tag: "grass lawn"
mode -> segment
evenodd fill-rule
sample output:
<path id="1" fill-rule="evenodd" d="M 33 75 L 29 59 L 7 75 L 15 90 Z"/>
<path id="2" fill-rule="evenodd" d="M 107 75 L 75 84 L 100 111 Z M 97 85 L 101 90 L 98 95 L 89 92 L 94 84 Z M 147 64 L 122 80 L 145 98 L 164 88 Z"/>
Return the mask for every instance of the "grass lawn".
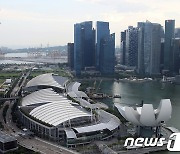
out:
<path id="1" fill-rule="evenodd" d="M 20 77 L 21 72 L 17 72 L 13 71 L 15 72 L 4 71 L 0 71 L 0 79 L 14 78 L 18 77 L 19 75 Z"/>

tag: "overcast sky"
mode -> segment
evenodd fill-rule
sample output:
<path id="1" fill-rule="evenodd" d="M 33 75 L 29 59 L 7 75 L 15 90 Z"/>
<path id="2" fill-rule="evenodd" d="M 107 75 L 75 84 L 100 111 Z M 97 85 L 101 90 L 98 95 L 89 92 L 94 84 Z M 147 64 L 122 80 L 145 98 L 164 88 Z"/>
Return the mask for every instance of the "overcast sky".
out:
<path id="1" fill-rule="evenodd" d="M 0 0 L 0 46 L 5 46 L 13 48 L 28 47 L 36 47 L 41 45 L 45 46 L 49 43 L 50 46 L 59 45 L 65 45 L 69 42 L 73 42 L 73 27 L 74 23 L 86 21 L 96 21 L 106 21 L 110 22 L 110 26 L 111 32 L 116 32 L 116 45 L 119 45 L 120 37 L 120 32 L 125 29 L 130 25 L 135 26 L 137 25 L 137 21 L 144 21 L 148 20 L 152 22 L 156 22 L 162 24 L 164 27 L 164 19 L 176 19 L 176 27 L 180 27 L 180 0 Z"/>

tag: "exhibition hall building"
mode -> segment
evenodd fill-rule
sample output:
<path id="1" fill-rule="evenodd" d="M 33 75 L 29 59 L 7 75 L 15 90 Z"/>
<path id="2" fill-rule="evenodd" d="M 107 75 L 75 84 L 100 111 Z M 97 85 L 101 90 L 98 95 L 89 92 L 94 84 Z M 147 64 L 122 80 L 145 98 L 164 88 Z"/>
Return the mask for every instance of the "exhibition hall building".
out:
<path id="1" fill-rule="evenodd" d="M 97 104 L 92 103 L 92 100 L 87 96 L 85 92 L 79 91 L 79 87 L 81 84 L 77 82 L 73 82 L 67 78 L 59 76 L 55 74 L 51 73 L 46 73 L 38 76 L 28 81 L 22 92 L 23 98 L 21 102 L 19 107 L 20 115 L 21 120 L 26 128 L 33 132 L 38 136 L 44 138 L 64 144 L 69 147 L 78 145 L 79 144 L 85 144 L 95 140 L 105 140 L 113 137 L 118 130 L 120 125 L 120 120 L 115 116 L 105 111 Z"/>

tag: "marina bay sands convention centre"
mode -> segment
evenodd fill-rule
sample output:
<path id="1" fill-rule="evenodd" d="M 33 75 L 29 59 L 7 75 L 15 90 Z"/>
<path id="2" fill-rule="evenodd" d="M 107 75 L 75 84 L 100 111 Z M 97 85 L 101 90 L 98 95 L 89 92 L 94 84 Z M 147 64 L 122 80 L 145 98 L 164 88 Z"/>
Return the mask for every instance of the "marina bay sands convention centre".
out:
<path id="1" fill-rule="evenodd" d="M 63 144 L 69 147 L 72 147 L 77 145 L 86 144 L 96 140 L 106 140 L 118 135 L 121 131 L 120 125 L 122 125 L 120 119 L 114 115 L 104 110 L 103 111 L 104 105 L 100 103 L 92 103 L 93 101 L 84 92 L 79 90 L 80 83 L 76 82 L 73 82 L 67 78 L 59 76 L 55 74 L 51 73 L 47 73 L 38 76 L 28 81 L 22 92 L 23 97 L 19 107 L 20 116 L 21 120 L 25 127 L 34 132 L 37 136 Z M 119 103 L 115 103 L 115 106 L 119 112 L 126 120 L 130 122 L 137 127 L 136 135 L 143 137 L 151 137 L 154 135 L 158 137 L 161 135 L 161 123 L 168 121 L 171 117 L 172 110 L 171 103 L 169 99 L 161 100 L 159 107 L 154 110 L 152 104 L 144 104 L 140 107 L 133 107 L 123 106 Z"/>
<path id="2" fill-rule="evenodd" d="M 37 135 L 44 138 L 58 142 L 62 142 L 68 146 L 74 146 L 78 144 L 83 144 L 88 143 L 94 140 L 104 140 L 113 137 L 114 133 L 116 133 L 119 128 L 120 124 L 120 120 L 115 116 L 101 109 L 101 104 L 91 104 L 88 96 L 83 92 L 78 90 L 80 83 L 76 82 L 72 82 L 65 77 L 61 77 L 55 74 L 49 73 L 47 74 L 39 75 L 28 82 L 24 88 L 23 93 L 24 96 L 21 103 L 19 107 L 20 111 L 20 117 L 25 127 L 32 131 Z"/>

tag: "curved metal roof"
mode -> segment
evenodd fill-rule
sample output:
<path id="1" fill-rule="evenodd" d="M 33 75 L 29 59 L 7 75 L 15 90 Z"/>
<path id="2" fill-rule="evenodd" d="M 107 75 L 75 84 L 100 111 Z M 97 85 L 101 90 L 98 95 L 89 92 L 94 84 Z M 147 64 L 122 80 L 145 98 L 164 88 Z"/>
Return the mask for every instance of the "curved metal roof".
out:
<path id="1" fill-rule="evenodd" d="M 24 106 L 28 106 L 40 104 L 45 103 L 53 102 L 58 101 L 69 102 L 69 100 L 63 96 L 58 94 L 55 92 L 54 92 L 52 88 L 47 88 L 49 89 L 43 89 L 32 93 L 23 98 L 22 101 L 21 105 Z"/>
<path id="2" fill-rule="evenodd" d="M 81 117 L 89 117 L 92 115 L 91 114 L 73 105 L 72 101 L 69 100 L 65 97 L 64 96 L 57 93 L 51 88 L 47 88 L 49 89 L 43 89 L 32 93 L 23 98 L 22 102 L 22 106 L 37 106 L 39 107 L 35 107 L 29 114 L 37 119 L 54 126 L 57 126 L 64 122 L 68 121 L 69 120 Z"/>
<path id="3" fill-rule="evenodd" d="M 70 82 L 72 83 L 68 84 L 67 89 L 68 90 L 67 94 L 71 97 L 75 99 L 76 101 L 80 102 L 80 105 L 86 108 L 86 107 L 89 108 L 93 109 L 100 108 L 104 108 L 104 105 L 98 104 L 99 103 L 93 104 L 91 104 L 88 99 L 89 99 L 89 98 L 85 92 L 81 91 L 78 90 L 81 84 L 82 83 L 76 82 Z M 85 98 L 88 100 L 83 99 Z"/>
<path id="4" fill-rule="evenodd" d="M 70 95 L 70 97 L 74 97 L 72 98 L 77 97 L 83 98 L 82 97 L 88 98 L 88 96 L 82 91 L 80 91 L 78 90 L 81 84 L 82 83 L 76 82 L 72 82 L 74 83 L 70 83 L 68 86 L 68 95 Z"/>
<path id="5" fill-rule="evenodd" d="M 160 125 L 160 122 L 163 121 L 168 121 L 171 117 L 172 112 L 172 108 L 170 99 L 162 99 L 160 103 L 158 108 L 157 109 L 153 109 L 153 105 L 151 104 L 143 104 L 143 106 L 142 107 L 138 107 L 135 109 L 131 107 L 126 106 L 122 106 L 116 102 L 115 105 L 122 116 L 127 120 L 137 125 L 144 126 L 156 126 Z"/>
<path id="6" fill-rule="evenodd" d="M 78 118 L 81 117 L 89 117 L 92 115 L 79 109 L 67 102 L 66 103 L 58 102 L 52 102 L 54 103 L 50 103 L 37 107 L 30 112 L 30 115 L 44 122 L 54 126 L 57 126 L 63 123 L 72 119 Z"/>
<path id="7" fill-rule="evenodd" d="M 65 89 L 64 88 L 65 83 L 69 80 L 67 78 L 56 75 L 52 73 L 46 73 L 48 74 L 43 74 L 36 77 L 32 79 L 27 83 L 26 87 L 32 87 L 41 85 L 48 86 L 57 87 L 61 89 Z"/>
<path id="8" fill-rule="evenodd" d="M 105 111 L 101 110 L 98 111 L 100 115 L 101 116 L 106 119 L 102 120 L 101 118 L 101 123 L 100 123 L 93 125 L 81 127 L 73 128 L 79 133 L 86 133 L 91 132 L 98 131 L 102 130 L 107 129 L 111 131 L 117 128 L 120 124 L 121 123 L 119 119 L 115 116 Z"/>

